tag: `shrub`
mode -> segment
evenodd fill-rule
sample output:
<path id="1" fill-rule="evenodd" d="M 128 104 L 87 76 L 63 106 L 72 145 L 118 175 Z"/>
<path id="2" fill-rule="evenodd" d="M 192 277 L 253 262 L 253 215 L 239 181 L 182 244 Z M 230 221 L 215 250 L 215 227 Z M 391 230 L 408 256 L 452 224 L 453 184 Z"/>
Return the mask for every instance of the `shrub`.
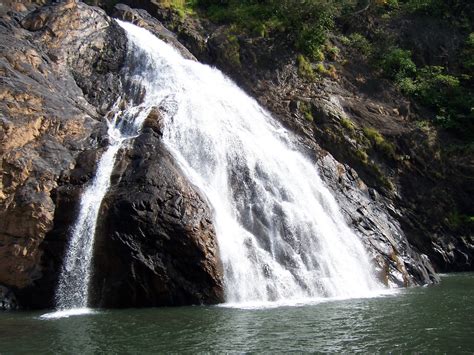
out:
<path id="1" fill-rule="evenodd" d="M 186 15 L 194 13 L 194 8 L 195 8 L 197 4 L 197 0 L 159 0 L 160 3 L 165 7 L 171 8 L 176 11 L 179 15 L 180 17 L 184 18 Z"/>
<path id="2" fill-rule="evenodd" d="M 474 139 L 474 96 L 469 82 L 471 77 L 467 75 L 456 76 L 449 74 L 443 66 L 426 66 L 419 69 L 412 60 L 410 51 L 397 48 L 393 48 L 382 59 L 379 63 L 385 75 L 394 80 L 396 84 L 403 93 L 435 111 L 436 117 L 436 123 L 459 133 L 460 137 L 470 140 Z M 469 35 L 466 46 L 468 50 L 471 39 Z M 471 58 L 470 56 L 465 65 L 469 67 Z M 474 36 L 472 36 L 473 48 L 474 55 Z M 464 86 L 463 81 L 467 82 Z"/>
<path id="3" fill-rule="evenodd" d="M 372 51 L 372 46 L 370 42 L 362 35 L 359 33 L 352 33 L 347 39 L 346 43 L 351 47 L 355 49 L 360 52 L 363 56 L 367 57 L 371 55 Z"/>
<path id="4" fill-rule="evenodd" d="M 461 85 L 461 80 L 457 77 L 446 73 L 445 68 L 438 66 L 427 66 L 418 70 L 416 78 L 403 78 L 398 81 L 398 85 L 402 92 L 416 99 L 423 104 L 434 109 L 436 113 L 436 122 L 444 127 L 462 132 L 462 136 L 467 137 L 472 137 L 474 129 L 474 118 L 473 114 L 474 100 L 471 90 Z"/>
<path id="5" fill-rule="evenodd" d="M 355 126 L 353 122 L 350 119 L 346 117 L 342 117 L 340 121 L 342 127 L 346 129 L 352 133 L 355 131 Z"/>
<path id="6" fill-rule="evenodd" d="M 417 68 L 415 64 L 411 58 L 411 51 L 398 48 L 392 48 L 382 59 L 380 64 L 385 74 L 389 77 L 398 81 L 408 77 L 413 77 L 416 73 Z"/>
<path id="7" fill-rule="evenodd" d="M 364 134 L 370 141 L 374 146 L 374 147 L 390 157 L 395 158 L 395 148 L 393 144 L 386 141 L 384 138 L 376 129 L 372 128 L 365 127 L 363 130 Z"/>
<path id="8" fill-rule="evenodd" d="M 331 60 L 335 61 L 338 58 L 340 51 L 338 47 L 329 45 L 326 45 L 325 48 L 325 50 Z M 323 57 L 322 61 L 324 59 Z"/>
<path id="9" fill-rule="evenodd" d="M 237 0 L 197 0 L 197 4 L 213 21 L 221 23 L 234 24 L 243 30 L 266 36 L 272 33 L 285 33 L 297 50 L 313 60 L 318 60 L 321 46 L 325 43 L 328 31 L 333 28 L 335 15 L 342 7 L 336 2 L 321 0 L 308 0 L 304 1 L 296 0 L 247 0 L 243 1 Z"/>
<path id="10" fill-rule="evenodd" d="M 361 149 L 357 149 L 355 152 L 355 154 L 359 160 L 365 164 L 369 163 L 368 162 L 368 155 L 365 151 Z"/>
<path id="11" fill-rule="evenodd" d="M 474 216 L 472 216 L 461 214 L 457 211 L 455 211 L 448 214 L 445 221 L 448 226 L 454 229 L 459 229 L 465 227 L 471 228 L 474 227 Z"/>
<path id="12" fill-rule="evenodd" d="M 314 121 L 314 118 L 312 112 L 311 104 L 304 102 L 300 102 L 299 107 L 300 112 L 302 113 L 304 117 L 307 121 L 312 122 Z"/>
<path id="13" fill-rule="evenodd" d="M 328 71 L 324 65 L 323 63 L 318 63 L 316 66 L 316 71 L 321 74 L 324 75 L 328 73 Z"/>
<path id="14" fill-rule="evenodd" d="M 463 56 L 462 60 L 463 58 L 462 64 L 471 76 L 474 75 L 474 32 L 469 34 L 465 42 L 465 44 L 464 49 L 462 54 Z"/>
<path id="15" fill-rule="evenodd" d="M 439 107 L 444 106 L 444 101 L 447 99 L 446 94 L 450 91 L 457 94 L 456 92 L 461 82 L 455 77 L 444 72 L 444 68 L 439 66 L 427 66 L 418 71 L 416 78 L 410 82 L 405 79 L 405 83 L 401 82 L 402 86 L 401 87 L 404 92 L 420 99 L 425 104 L 434 107 Z"/>
<path id="16" fill-rule="evenodd" d="M 299 76 L 303 78 L 312 81 L 316 80 L 316 76 L 313 69 L 311 63 L 301 54 L 297 56 L 297 58 L 298 72 Z"/>
<path id="17" fill-rule="evenodd" d="M 225 52 L 224 54 L 227 60 L 234 66 L 239 67 L 241 66 L 240 55 L 240 45 L 237 36 L 233 34 L 229 33 L 227 35 L 227 40 L 225 44 Z"/>

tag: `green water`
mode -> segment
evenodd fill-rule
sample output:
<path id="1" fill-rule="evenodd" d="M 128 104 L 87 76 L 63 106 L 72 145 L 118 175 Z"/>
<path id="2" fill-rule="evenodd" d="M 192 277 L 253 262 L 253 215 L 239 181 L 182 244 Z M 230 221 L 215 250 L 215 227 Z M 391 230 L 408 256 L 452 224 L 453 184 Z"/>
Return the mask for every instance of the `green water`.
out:
<path id="1" fill-rule="evenodd" d="M 442 278 L 441 285 L 408 289 L 393 295 L 374 298 L 324 302 L 320 304 L 255 310 L 247 310 L 218 307 L 186 307 L 180 308 L 101 311 L 95 314 L 56 319 L 39 319 L 40 313 L 21 312 L 13 313 L 0 313 L 0 354 L 21 352 L 34 353 L 86 353 L 109 352 L 129 353 L 146 352 L 265 352 L 269 353 L 294 351 L 301 352 L 377 352 L 418 352 L 474 353 L 474 274 L 459 274 Z"/>

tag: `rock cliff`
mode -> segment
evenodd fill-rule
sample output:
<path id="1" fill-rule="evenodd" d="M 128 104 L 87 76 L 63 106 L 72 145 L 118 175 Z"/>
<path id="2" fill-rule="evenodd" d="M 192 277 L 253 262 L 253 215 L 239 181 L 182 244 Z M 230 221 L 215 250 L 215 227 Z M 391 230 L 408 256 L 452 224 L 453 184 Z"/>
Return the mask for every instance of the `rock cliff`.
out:
<path id="1" fill-rule="evenodd" d="M 109 41 L 110 35 L 105 31 L 100 33 L 94 32 L 102 26 L 108 27 L 109 21 L 103 12 L 86 8 L 71 2 L 51 7 L 45 7 L 26 16 L 22 13 L 10 11 L 2 16 L 0 31 L 2 31 L 1 55 L 1 148 L 0 152 L 2 171 L 0 187 L 0 252 L 2 263 L 0 270 L 0 283 L 15 289 L 24 289 L 42 277 L 42 244 L 46 235 L 54 226 L 55 204 L 51 195 L 57 187 L 61 174 L 75 166 L 75 158 L 80 152 L 98 144 L 92 133 L 100 126 L 100 115 L 97 109 L 89 103 L 74 77 L 95 77 L 91 62 L 87 62 L 93 48 L 89 43 Z M 88 24 L 80 21 L 82 10 L 91 18 Z M 90 40 L 78 35 L 79 33 L 93 35 Z M 81 68 L 88 68 L 89 72 L 81 72 Z M 101 55 L 97 48 L 95 58 Z"/>
<path id="2" fill-rule="evenodd" d="M 46 308 L 54 306 L 54 291 L 70 229 L 77 214 L 81 191 L 94 174 L 96 162 L 107 142 L 105 117 L 110 108 L 127 89 L 123 85 L 120 71 L 126 56 L 126 37 L 124 31 L 103 10 L 72 1 L 41 7 L 29 13 L 26 7 L 13 6 L 1 16 L 0 29 L 2 33 L 0 62 L 2 77 L 0 112 L 1 125 L 0 236 L 0 277 L 2 308 L 14 307 L 14 293 L 22 307 Z M 144 181 L 141 186 L 146 192 L 148 184 L 169 184 L 172 176 L 174 183 L 167 190 L 166 199 L 180 199 L 178 212 L 193 216 L 179 224 L 174 220 L 173 228 L 167 225 L 172 222 L 165 218 L 159 227 L 170 228 L 167 243 L 160 251 L 163 260 L 175 255 L 179 247 L 186 248 L 182 255 L 193 255 L 195 263 L 186 271 L 187 263 L 177 270 L 185 276 L 173 279 L 172 286 L 166 274 L 156 272 L 166 262 L 155 256 L 156 250 L 146 245 L 136 247 L 138 240 L 133 240 L 128 249 L 120 248 L 121 266 L 131 272 L 128 278 L 116 274 L 112 285 L 102 294 L 96 294 L 97 303 L 118 306 L 138 306 L 148 304 L 169 304 L 214 303 L 222 299 L 222 287 L 213 229 L 206 204 L 173 164 L 164 148 L 160 147 L 154 156 L 154 165 L 142 165 L 144 175 L 162 162 L 170 173 L 156 176 L 150 181 Z M 107 247 L 107 253 L 99 253 L 97 263 L 110 262 L 104 269 L 104 275 L 110 270 L 111 255 L 117 251 Z M 140 293 L 150 285 L 154 286 L 161 298 L 141 298 Z M 156 216 L 142 216 L 142 221 L 148 224 L 147 234 L 156 227 L 148 219 Z M 129 292 L 121 298 L 109 291 L 124 288 Z M 201 266 L 204 274 L 195 280 L 186 276 L 198 274 Z M 156 260 L 135 259 L 137 252 Z M 151 135 L 153 144 L 159 146 L 156 136 Z M 131 223 L 132 230 L 139 230 L 138 225 Z M 110 236 L 114 236 L 113 226 L 109 226 Z M 171 212 L 163 208 L 162 214 Z M 201 288 L 199 282 L 208 283 Z M 127 298 L 131 293 L 139 296 Z"/>
<path id="3" fill-rule="evenodd" d="M 219 259 L 215 233 L 212 224 L 212 215 L 206 202 L 184 177 L 171 156 L 161 142 L 161 132 L 156 120 L 159 114 L 153 110 L 140 136 L 136 138 L 131 149 L 123 152 L 114 176 L 117 181 L 109 191 L 103 204 L 99 221 L 100 225 L 96 241 L 94 265 L 96 286 L 92 288 L 98 292 L 98 305 L 105 307 L 142 306 L 160 306 L 219 303 L 223 301 L 222 271 Z"/>

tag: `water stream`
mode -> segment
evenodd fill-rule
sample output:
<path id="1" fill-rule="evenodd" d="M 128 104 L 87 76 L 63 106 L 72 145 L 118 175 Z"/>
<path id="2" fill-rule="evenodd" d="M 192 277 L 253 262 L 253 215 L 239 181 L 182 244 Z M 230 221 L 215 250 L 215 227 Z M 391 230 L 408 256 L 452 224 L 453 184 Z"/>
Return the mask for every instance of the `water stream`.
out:
<path id="1" fill-rule="evenodd" d="M 139 103 L 135 102 L 141 95 L 143 88 L 140 82 L 141 75 L 145 75 L 150 68 L 148 64 L 151 60 L 155 64 L 154 59 L 149 57 L 149 53 L 130 40 L 126 64 L 122 72 L 122 84 L 126 99 L 119 98 L 109 114 L 107 135 L 109 143 L 98 162 L 95 175 L 90 185 L 86 187 L 81 197 L 78 217 L 72 229 L 55 297 L 57 311 L 52 316 L 65 316 L 87 312 L 87 308 L 89 301 L 89 288 L 92 272 L 92 263 L 94 240 L 98 217 L 101 204 L 110 186 L 110 180 L 116 158 L 117 152 L 139 134 L 142 125 L 149 111 L 150 103 L 146 101 Z"/>

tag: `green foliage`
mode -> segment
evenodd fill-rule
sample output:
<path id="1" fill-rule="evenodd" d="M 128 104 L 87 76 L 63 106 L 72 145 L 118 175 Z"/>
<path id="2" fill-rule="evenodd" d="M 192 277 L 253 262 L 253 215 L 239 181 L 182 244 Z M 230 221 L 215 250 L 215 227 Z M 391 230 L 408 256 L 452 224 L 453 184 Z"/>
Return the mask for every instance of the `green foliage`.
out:
<path id="1" fill-rule="evenodd" d="M 320 49 L 319 49 L 312 53 L 312 59 L 316 61 L 324 61 L 325 57 L 324 52 Z"/>
<path id="2" fill-rule="evenodd" d="M 455 29 L 466 38 L 456 57 L 450 58 L 450 67 L 425 66 L 415 63 L 411 54 L 416 48 L 400 48 L 396 36 L 389 35 L 397 30 L 379 26 L 375 28 L 367 28 L 367 37 L 357 32 L 339 37 L 341 44 L 351 47 L 377 66 L 386 77 L 392 80 L 404 94 L 431 109 L 436 117 L 433 122 L 449 129 L 469 142 L 474 140 L 474 28 L 472 23 L 474 16 L 474 4 L 470 0 L 281 0 L 158 0 L 166 3 L 180 13 L 186 14 L 195 11 L 217 23 L 231 26 L 235 29 L 234 34 L 244 34 L 283 40 L 301 55 L 297 60 L 299 76 L 313 82 L 319 74 L 336 78 L 336 69 L 321 63 L 326 59 L 335 60 L 339 57 L 338 49 L 328 44 L 328 35 L 335 27 L 336 19 L 340 18 L 342 23 L 368 4 L 370 9 L 361 15 L 379 16 L 388 19 L 395 16 L 432 17 Z M 229 41 L 229 55 L 236 64 L 240 63 L 240 50 L 238 41 L 230 36 Z M 378 149 L 384 150 L 390 153 L 390 147 L 383 148 L 379 143 Z"/>
<path id="3" fill-rule="evenodd" d="M 310 104 L 306 102 L 300 102 L 299 107 L 300 112 L 302 113 L 304 117 L 307 121 L 312 122 L 314 121 L 314 118 L 312 112 L 311 104 Z"/>
<path id="4" fill-rule="evenodd" d="M 327 75 L 334 79 L 338 78 L 337 77 L 337 70 L 335 66 L 331 64 L 330 64 L 327 69 Z"/>
<path id="5" fill-rule="evenodd" d="M 198 1 L 199 0 L 159 0 L 160 3 L 165 7 L 171 8 L 177 12 L 181 18 L 187 17 L 186 16 L 194 13 L 194 10 L 197 5 Z"/>
<path id="6" fill-rule="evenodd" d="M 368 162 L 368 155 L 366 151 L 361 149 L 357 149 L 355 152 L 355 154 L 359 160 L 365 164 L 369 163 Z"/>
<path id="7" fill-rule="evenodd" d="M 225 55 L 228 61 L 234 66 L 239 67 L 241 66 L 240 57 L 240 45 L 237 36 L 233 34 L 229 33 L 227 36 L 227 40 L 225 44 L 226 48 L 226 50 Z"/>
<path id="8" fill-rule="evenodd" d="M 394 145 L 391 143 L 386 141 L 382 135 L 375 129 L 374 128 L 365 127 L 363 130 L 364 134 L 370 141 L 374 146 L 374 147 L 388 156 L 394 158 L 396 157 Z"/>
<path id="9" fill-rule="evenodd" d="M 316 72 L 320 74 L 321 75 L 328 76 L 334 79 L 338 78 L 337 77 L 337 71 L 334 65 L 329 65 L 326 69 L 326 66 L 322 63 L 318 63 L 315 68 Z"/>
<path id="10" fill-rule="evenodd" d="M 336 61 L 339 55 L 340 51 L 340 50 L 338 47 L 329 45 L 326 45 L 325 48 L 325 52 L 327 53 L 329 58 L 334 61 L 335 59 Z M 323 59 L 320 60 L 324 60 L 324 57 Z"/>
<path id="11" fill-rule="evenodd" d="M 322 0 L 220 0 L 197 0 L 197 5 L 214 21 L 219 23 L 234 24 L 243 30 L 252 33 L 267 36 L 274 34 L 283 34 L 287 35 L 296 49 L 312 60 L 320 60 L 320 51 L 326 40 L 328 31 L 334 27 L 334 19 L 345 3 L 350 3 L 351 1 L 345 0 L 341 2 Z"/>
<path id="12" fill-rule="evenodd" d="M 297 58 L 298 72 L 299 76 L 310 81 L 314 81 L 316 78 L 316 76 L 313 69 L 311 63 L 301 54 L 297 56 Z"/>
<path id="13" fill-rule="evenodd" d="M 468 79 L 472 79 L 472 76 L 474 76 L 474 32 L 468 35 L 466 40 L 465 43 L 464 49 L 462 53 L 462 64 L 467 71 L 467 73 L 469 77 Z"/>
<path id="14" fill-rule="evenodd" d="M 446 224 L 450 227 L 454 229 L 459 229 L 465 227 L 470 228 L 474 227 L 474 216 L 465 215 L 460 213 L 456 211 L 449 213 L 446 219 Z"/>
<path id="15" fill-rule="evenodd" d="M 355 126 L 353 122 L 348 118 L 346 117 L 342 117 L 340 120 L 341 126 L 352 133 L 355 132 Z"/>
<path id="16" fill-rule="evenodd" d="M 380 65 L 384 72 L 387 76 L 393 79 L 398 80 L 409 77 L 413 77 L 416 73 L 417 68 L 415 64 L 412 60 L 410 51 L 397 48 L 392 48 L 382 59 Z"/>
<path id="17" fill-rule="evenodd" d="M 328 71 L 324 65 L 323 63 L 318 63 L 316 66 L 316 71 L 321 74 L 324 75 L 328 73 Z"/>
<path id="18" fill-rule="evenodd" d="M 402 78 L 397 82 L 402 92 L 416 99 L 425 105 L 435 110 L 436 114 L 436 123 L 453 130 L 457 131 L 463 137 L 471 141 L 474 136 L 474 98 L 470 89 L 463 86 L 461 80 L 457 77 L 446 73 L 445 68 L 438 66 L 427 66 L 417 71 L 416 78 Z"/>
<path id="19" fill-rule="evenodd" d="M 372 46 L 370 42 L 362 35 L 359 33 L 353 33 L 348 37 L 346 37 L 346 42 L 345 40 L 346 45 L 347 45 L 359 51 L 363 56 L 367 57 L 371 55 L 372 53 Z"/>
<path id="20" fill-rule="evenodd" d="M 397 48 L 393 48 L 378 62 L 385 75 L 393 80 L 403 93 L 435 111 L 436 115 L 436 123 L 457 132 L 462 137 L 468 140 L 474 139 L 474 96 L 469 83 L 471 76 L 463 74 L 458 76 L 449 74 L 443 66 L 426 66 L 419 69 L 412 59 L 410 51 Z M 470 36 L 466 47 L 470 49 Z M 469 58 L 466 65 L 470 65 Z M 473 49 L 474 47 L 474 35 L 473 37 Z"/>
<path id="21" fill-rule="evenodd" d="M 427 66 L 417 71 L 417 76 L 413 79 L 409 78 L 403 78 L 398 82 L 403 92 L 417 98 L 426 105 L 440 109 L 446 107 L 447 101 L 453 99 L 451 93 L 457 95 L 460 84 L 459 79 L 451 75 L 445 73 L 444 68 L 439 66 Z"/>

